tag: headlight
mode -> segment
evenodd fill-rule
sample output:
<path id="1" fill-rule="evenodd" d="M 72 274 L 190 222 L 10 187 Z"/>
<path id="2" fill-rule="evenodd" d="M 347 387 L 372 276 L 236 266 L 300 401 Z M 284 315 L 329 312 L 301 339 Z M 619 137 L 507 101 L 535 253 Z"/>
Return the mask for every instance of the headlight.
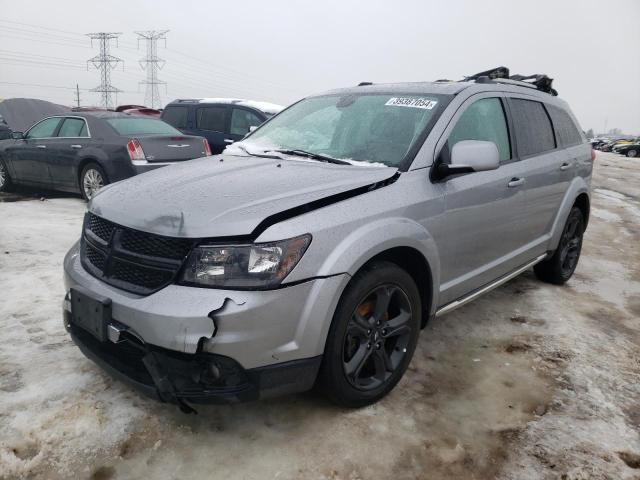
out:
<path id="1" fill-rule="evenodd" d="M 291 271 L 300 260 L 311 241 L 311 235 L 307 234 L 302 236 L 286 240 L 269 243 L 241 245 L 200 245 L 192 251 L 183 270 L 180 283 L 217 288 L 258 289 L 265 289 L 277 287 Z"/>

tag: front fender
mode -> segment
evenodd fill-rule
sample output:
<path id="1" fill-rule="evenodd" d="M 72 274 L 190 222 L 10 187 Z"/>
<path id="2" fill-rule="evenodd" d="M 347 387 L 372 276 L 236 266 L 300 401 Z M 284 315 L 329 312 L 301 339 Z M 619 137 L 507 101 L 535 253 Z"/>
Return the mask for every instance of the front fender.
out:
<path id="1" fill-rule="evenodd" d="M 577 198 L 580 194 L 585 193 L 590 197 L 590 186 L 586 179 L 580 176 L 576 176 L 572 181 L 566 192 L 557 214 L 556 214 L 551 231 L 551 236 L 547 248 L 548 251 L 555 251 L 559 244 L 561 235 L 570 212 Z"/>
<path id="2" fill-rule="evenodd" d="M 409 219 L 408 218 L 387 218 L 365 224 L 347 234 L 336 244 L 322 262 L 318 271 L 318 276 L 328 276 L 340 273 L 348 273 L 353 276 L 364 264 L 377 255 L 387 250 L 399 247 L 409 247 L 421 253 L 429 265 L 431 272 L 431 309 L 434 310 L 437 303 L 440 266 L 438 251 L 434 240 L 420 224 Z"/>

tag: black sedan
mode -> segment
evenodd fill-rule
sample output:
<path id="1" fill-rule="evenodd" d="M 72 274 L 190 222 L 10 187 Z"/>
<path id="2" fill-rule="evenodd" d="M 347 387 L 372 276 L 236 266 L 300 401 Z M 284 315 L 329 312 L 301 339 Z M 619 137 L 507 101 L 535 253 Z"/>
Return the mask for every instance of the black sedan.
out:
<path id="1" fill-rule="evenodd" d="M 625 155 L 628 157 L 636 157 L 640 156 L 640 143 L 633 143 L 629 144 L 626 144 L 615 148 L 615 152 L 621 154 Z"/>
<path id="2" fill-rule="evenodd" d="M 162 120 L 104 111 L 105 112 L 76 113 L 47 117 L 33 125 L 26 133 L 13 132 L 13 139 L 0 141 L 0 191 L 9 189 L 13 183 L 56 190 L 80 193 L 88 200 L 103 186 L 170 163 L 211 155 L 206 139 L 194 136 L 186 136 Z"/>

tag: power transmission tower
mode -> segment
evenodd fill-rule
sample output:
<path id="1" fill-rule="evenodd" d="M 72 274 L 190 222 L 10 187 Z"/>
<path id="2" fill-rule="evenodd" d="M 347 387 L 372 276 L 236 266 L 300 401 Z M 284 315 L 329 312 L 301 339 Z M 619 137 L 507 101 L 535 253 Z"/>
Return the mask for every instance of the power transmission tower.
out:
<path id="1" fill-rule="evenodd" d="M 76 103 L 78 108 L 80 107 L 80 102 L 81 104 L 80 97 L 80 93 L 78 84 L 76 84 L 76 88 L 75 97 L 74 99 Z"/>
<path id="2" fill-rule="evenodd" d="M 117 38 L 122 33 L 110 32 L 102 32 L 98 33 L 91 33 L 87 34 L 91 39 L 92 47 L 94 39 L 99 41 L 100 53 L 87 61 L 87 69 L 90 62 L 100 73 L 100 78 L 101 82 L 99 86 L 89 91 L 101 93 L 101 103 L 106 109 L 113 108 L 112 94 L 116 95 L 120 90 L 111 85 L 111 70 L 115 68 L 119 62 L 123 62 L 123 60 L 110 54 L 110 41 Z"/>
<path id="3" fill-rule="evenodd" d="M 165 40 L 166 47 L 166 34 L 169 30 L 157 31 L 139 31 L 135 32 L 138 36 L 138 46 L 141 39 L 145 40 L 147 52 L 146 57 L 140 60 L 140 65 L 142 69 L 146 71 L 146 79 L 138 83 L 146 85 L 145 96 L 145 104 L 153 108 L 158 108 L 162 106 L 158 85 L 167 83 L 158 79 L 158 70 L 163 68 L 165 61 L 157 57 L 157 40 Z"/>

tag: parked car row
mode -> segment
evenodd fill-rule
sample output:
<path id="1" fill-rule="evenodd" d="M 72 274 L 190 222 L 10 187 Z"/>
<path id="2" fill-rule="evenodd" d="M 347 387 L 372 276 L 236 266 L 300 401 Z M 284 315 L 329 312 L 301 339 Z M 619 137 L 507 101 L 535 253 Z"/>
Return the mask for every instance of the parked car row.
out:
<path id="1" fill-rule="evenodd" d="M 622 154 L 628 157 L 635 157 L 640 156 L 640 137 L 631 139 L 627 138 L 607 139 L 591 139 L 590 142 L 593 148 L 605 152 L 612 152 Z"/>
<path id="2" fill-rule="evenodd" d="M 172 101 L 163 112 L 136 105 L 123 105 L 112 111 L 89 107 L 78 108 L 66 114 L 48 116 L 37 122 L 25 132 L 6 130 L 5 137 L 11 137 L 0 142 L 0 191 L 8 189 L 14 184 L 79 193 L 86 199 L 90 199 L 103 186 L 155 168 L 220 152 L 228 145 L 242 138 L 283 107 L 264 102 L 230 99 L 192 99 Z"/>

